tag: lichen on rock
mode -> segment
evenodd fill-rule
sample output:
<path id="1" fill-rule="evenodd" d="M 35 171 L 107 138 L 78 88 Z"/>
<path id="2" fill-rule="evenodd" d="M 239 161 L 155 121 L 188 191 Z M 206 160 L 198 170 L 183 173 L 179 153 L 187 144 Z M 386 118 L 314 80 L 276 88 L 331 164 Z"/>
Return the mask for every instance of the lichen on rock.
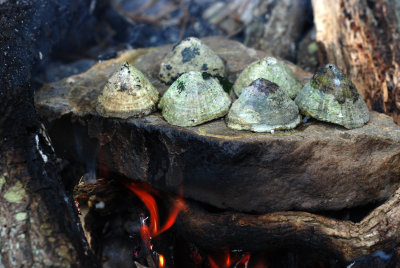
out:
<path id="1" fill-rule="evenodd" d="M 20 203 L 24 198 L 26 193 L 21 182 L 17 181 L 14 185 L 9 188 L 4 195 L 4 197 L 8 202 L 15 203 Z"/>

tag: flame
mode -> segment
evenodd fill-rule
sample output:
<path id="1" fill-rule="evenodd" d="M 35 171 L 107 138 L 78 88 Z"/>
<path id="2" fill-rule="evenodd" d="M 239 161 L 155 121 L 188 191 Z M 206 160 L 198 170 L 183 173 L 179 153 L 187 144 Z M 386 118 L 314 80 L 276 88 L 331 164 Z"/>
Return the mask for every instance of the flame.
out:
<path id="1" fill-rule="evenodd" d="M 182 211 L 185 207 L 182 195 L 180 195 L 174 203 L 171 211 L 163 227 L 160 225 L 158 209 L 156 202 L 153 196 L 149 192 L 150 190 L 146 188 L 139 184 L 131 183 L 127 183 L 126 186 L 140 198 L 143 203 L 144 203 L 150 214 L 150 225 L 148 228 L 150 238 L 155 237 L 159 235 L 167 230 L 173 226 L 180 211 Z M 146 226 L 142 224 L 143 229 Z M 143 230 L 146 232 L 148 230 Z M 147 239 L 147 233 L 146 236 Z"/>
<path id="2" fill-rule="evenodd" d="M 208 258 L 210 265 L 211 268 L 220 268 L 209 255 Z"/>
<path id="3" fill-rule="evenodd" d="M 222 265 L 218 265 L 210 256 L 208 256 L 208 260 L 211 268 L 231 268 L 229 267 L 238 268 L 247 268 L 250 257 L 250 253 L 246 253 L 240 257 L 237 256 L 232 258 L 232 257 L 229 250 L 226 250 L 222 259 L 219 260 L 223 263 Z"/>
<path id="4" fill-rule="evenodd" d="M 163 255 L 161 254 L 158 255 L 159 259 L 159 266 L 160 268 L 164 268 L 165 266 L 165 260 Z"/>
<path id="5" fill-rule="evenodd" d="M 230 267 L 231 265 L 231 257 L 229 251 L 227 251 L 227 253 L 225 255 L 225 261 L 224 263 L 225 267 Z"/>
<path id="6" fill-rule="evenodd" d="M 143 190 L 138 188 L 135 188 L 131 183 L 128 187 L 131 191 L 135 193 L 142 201 L 144 203 L 150 214 L 150 224 L 149 229 L 151 238 L 152 237 L 154 237 L 158 230 L 159 221 L 158 210 L 155 199 L 150 194 Z"/>
<path id="7" fill-rule="evenodd" d="M 240 267 L 239 265 L 241 265 L 245 268 L 249 267 L 248 266 L 248 264 L 250 257 L 250 253 L 246 253 L 241 259 L 238 264 L 237 266 Z"/>

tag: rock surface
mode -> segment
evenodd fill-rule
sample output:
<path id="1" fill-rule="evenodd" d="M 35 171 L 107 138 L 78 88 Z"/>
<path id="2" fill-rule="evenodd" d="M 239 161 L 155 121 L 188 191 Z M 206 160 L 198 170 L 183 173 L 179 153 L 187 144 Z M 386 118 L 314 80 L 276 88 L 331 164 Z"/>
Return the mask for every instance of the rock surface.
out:
<path id="1" fill-rule="evenodd" d="M 50 134 L 57 152 L 61 156 L 77 160 L 83 149 L 72 145 L 79 139 L 88 148 L 92 145 L 98 153 L 98 168 L 133 179 L 148 182 L 158 189 L 177 192 L 182 185 L 185 197 L 200 201 L 220 208 L 248 212 L 264 212 L 286 210 L 300 210 L 311 211 L 334 210 L 353 207 L 386 199 L 398 188 L 400 179 L 400 129 L 388 116 L 372 112 L 370 122 L 361 128 L 350 130 L 331 124 L 313 121 L 303 124 L 294 131 L 269 134 L 230 130 L 222 118 L 196 127 L 178 127 L 169 125 L 158 113 L 137 119 L 120 120 L 102 118 L 95 113 L 94 102 L 109 77 L 121 63 L 127 61 L 146 74 L 162 95 L 167 87 L 157 79 L 159 64 L 164 55 L 170 50 L 170 46 L 155 48 L 134 50 L 123 53 L 118 58 L 99 63 L 86 72 L 44 86 L 36 95 L 36 106 L 39 113 L 50 122 Z M 265 54 L 245 47 L 239 43 L 218 37 L 202 39 L 210 47 L 226 62 L 228 77 L 233 82 L 242 69 Z M 302 80 L 311 76 L 294 67 L 296 75 Z"/>

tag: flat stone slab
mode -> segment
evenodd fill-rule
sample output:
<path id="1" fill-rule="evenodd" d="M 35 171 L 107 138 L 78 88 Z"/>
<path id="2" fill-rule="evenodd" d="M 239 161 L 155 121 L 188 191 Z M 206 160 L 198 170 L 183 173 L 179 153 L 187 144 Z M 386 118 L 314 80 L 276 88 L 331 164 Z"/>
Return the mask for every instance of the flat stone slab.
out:
<path id="1" fill-rule="evenodd" d="M 230 130 L 222 118 L 199 126 L 183 128 L 169 125 L 158 112 L 143 118 L 123 120 L 102 118 L 95 113 L 94 104 L 108 77 L 123 63 L 127 61 L 143 71 L 162 94 L 168 88 L 157 79 L 159 63 L 172 46 L 155 48 L 133 50 L 122 53 L 118 58 L 98 63 L 86 72 L 46 85 L 36 93 L 36 107 L 41 116 L 50 122 L 50 134 L 57 152 L 61 156 L 75 160 L 79 159 L 82 148 L 76 148 L 77 137 L 88 146 L 96 144 L 98 154 L 98 168 L 123 175 L 134 180 L 146 181 L 159 190 L 177 192 L 182 188 L 185 197 L 200 201 L 219 208 L 247 212 L 264 212 L 288 210 L 321 211 L 349 208 L 383 200 L 390 196 L 399 186 L 400 176 L 400 127 L 394 124 L 391 117 L 371 111 L 370 123 L 361 128 L 350 130 L 335 125 L 314 121 L 309 122 L 292 131 L 269 134 Z M 233 81 L 244 67 L 266 54 L 246 47 L 239 43 L 218 37 L 203 40 L 226 61 L 229 79 Z M 311 76 L 292 65 L 298 78 L 305 80 Z"/>

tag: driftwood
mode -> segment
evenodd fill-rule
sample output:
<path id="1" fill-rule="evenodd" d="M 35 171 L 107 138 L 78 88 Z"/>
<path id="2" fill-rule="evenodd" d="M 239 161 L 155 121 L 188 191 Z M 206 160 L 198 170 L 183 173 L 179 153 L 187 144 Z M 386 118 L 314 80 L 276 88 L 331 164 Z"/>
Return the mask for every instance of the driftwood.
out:
<path id="1" fill-rule="evenodd" d="M 391 115 L 398 124 L 400 123 L 400 32 L 399 15 L 396 11 L 395 1 L 389 0 L 368 1 L 364 0 L 340 0 L 336 1 L 324 0 L 313 0 L 314 19 L 316 28 L 316 37 L 321 52 L 322 62 L 329 62 L 334 63 L 343 68 L 353 81 L 371 109 Z"/>
<path id="2" fill-rule="evenodd" d="M 388 201 L 375 209 L 367 216 L 359 222 L 343 221 L 304 212 L 278 212 L 261 215 L 254 215 L 224 212 L 225 213 L 216 213 L 208 212 L 196 206 L 188 204 L 187 209 L 179 218 L 179 229 L 189 241 L 195 241 L 204 248 L 217 250 L 228 246 L 232 249 L 242 249 L 246 251 L 255 251 L 282 248 L 307 247 L 324 255 L 332 254 L 338 258 L 346 261 L 382 250 L 391 250 L 400 243 L 400 190 L 399 188 Z"/>

